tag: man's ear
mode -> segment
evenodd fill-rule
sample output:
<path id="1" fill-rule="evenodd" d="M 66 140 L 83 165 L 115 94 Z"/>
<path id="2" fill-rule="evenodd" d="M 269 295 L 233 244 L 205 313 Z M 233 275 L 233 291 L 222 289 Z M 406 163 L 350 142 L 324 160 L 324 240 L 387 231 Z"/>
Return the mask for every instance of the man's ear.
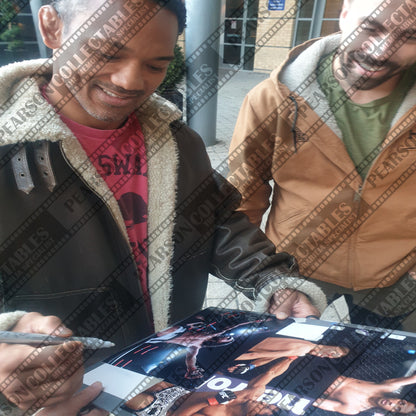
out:
<path id="1" fill-rule="evenodd" d="M 38 16 L 39 23 L 39 27 L 44 43 L 48 48 L 53 49 L 58 49 L 62 43 L 62 39 L 63 23 L 57 12 L 53 6 L 49 5 L 45 5 L 40 8 Z"/>

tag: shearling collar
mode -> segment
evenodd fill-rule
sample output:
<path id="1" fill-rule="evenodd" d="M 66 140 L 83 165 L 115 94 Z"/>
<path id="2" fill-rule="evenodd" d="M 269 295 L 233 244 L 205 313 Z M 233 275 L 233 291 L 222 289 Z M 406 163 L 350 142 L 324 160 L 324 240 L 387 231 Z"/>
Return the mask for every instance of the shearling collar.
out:
<path id="1" fill-rule="evenodd" d="M 339 44 L 341 37 L 337 34 L 322 39 L 309 41 L 304 44 L 299 46 L 292 51 L 287 61 L 282 65 L 281 72 L 275 75 L 274 82 L 278 83 L 279 81 L 287 87 L 291 91 L 305 99 L 320 118 L 325 120 L 326 123 L 338 137 L 342 138 L 342 134 L 337 124 L 328 102 L 323 92 L 320 88 L 316 72 L 320 59 L 335 50 Z"/>
<path id="2" fill-rule="evenodd" d="M 160 257 L 160 261 L 149 273 L 149 287 L 151 295 L 155 327 L 157 331 L 167 327 L 169 318 L 168 314 L 172 284 L 171 267 L 173 252 L 172 244 L 165 244 L 172 242 L 173 231 L 175 222 L 175 209 L 177 189 L 178 149 L 170 129 L 170 123 L 180 118 L 180 113 L 172 103 L 154 94 L 136 111 L 143 130 L 147 154 L 149 191 L 148 222 L 149 256 Z M 55 142 L 59 141 L 64 154 L 70 164 L 90 187 L 105 200 L 126 239 L 128 239 L 122 215 L 117 202 L 105 182 L 96 171 L 79 142 L 48 102 L 40 94 L 39 87 L 51 77 L 51 61 L 35 60 L 8 65 L 0 69 L 0 145 L 43 140 Z M 160 246 L 163 247 L 164 257 L 158 256 Z"/>

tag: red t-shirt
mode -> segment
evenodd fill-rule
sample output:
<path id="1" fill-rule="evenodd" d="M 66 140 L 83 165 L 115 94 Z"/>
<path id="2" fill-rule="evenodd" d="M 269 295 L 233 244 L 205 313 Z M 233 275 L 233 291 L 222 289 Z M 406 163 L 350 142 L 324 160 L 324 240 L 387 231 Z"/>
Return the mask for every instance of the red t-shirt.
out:
<path id="1" fill-rule="evenodd" d="M 146 154 L 143 135 L 140 124 L 134 112 L 121 128 L 113 130 L 102 130 L 88 127 L 77 123 L 62 115 L 61 118 L 77 138 L 97 170 L 110 188 L 118 202 L 127 230 L 128 235 L 139 273 L 141 286 L 147 300 L 148 298 L 147 265 L 147 224 L 148 190 L 147 165 Z"/>

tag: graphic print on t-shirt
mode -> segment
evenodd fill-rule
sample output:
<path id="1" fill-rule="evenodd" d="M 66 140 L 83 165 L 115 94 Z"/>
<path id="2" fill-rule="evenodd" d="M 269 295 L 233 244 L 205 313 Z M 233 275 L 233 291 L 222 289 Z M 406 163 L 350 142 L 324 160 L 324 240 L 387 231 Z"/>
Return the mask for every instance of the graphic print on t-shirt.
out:
<path id="1" fill-rule="evenodd" d="M 120 196 L 118 201 L 127 229 L 137 224 L 140 224 L 147 221 L 147 205 L 142 196 L 139 195 L 133 192 L 128 192 Z"/>

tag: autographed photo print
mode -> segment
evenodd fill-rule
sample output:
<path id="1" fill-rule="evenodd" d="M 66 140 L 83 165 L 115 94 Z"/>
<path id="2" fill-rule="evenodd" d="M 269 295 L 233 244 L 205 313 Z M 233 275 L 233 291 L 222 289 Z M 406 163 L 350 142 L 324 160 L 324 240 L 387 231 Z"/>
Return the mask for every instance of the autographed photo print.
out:
<path id="1" fill-rule="evenodd" d="M 276 414 L 299 416 L 313 413 L 318 416 L 338 414 L 343 415 L 359 414 L 376 416 L 389 413 L 414 414 L 416 399 L 416 339 L 412 334 L 372 328 L 365 328 L 319 321 L 288 319 L 280 322 L 272 316 L 239 311 L 209 308 L 121 351 L 88 371 L 84 380 L 85 385 L 99 376 L 104 382 L 105 390 L 95 403 L 109 410 L 118 409 L 119 414 L 184 416 L 195 414 L 213 415 Z"/>

